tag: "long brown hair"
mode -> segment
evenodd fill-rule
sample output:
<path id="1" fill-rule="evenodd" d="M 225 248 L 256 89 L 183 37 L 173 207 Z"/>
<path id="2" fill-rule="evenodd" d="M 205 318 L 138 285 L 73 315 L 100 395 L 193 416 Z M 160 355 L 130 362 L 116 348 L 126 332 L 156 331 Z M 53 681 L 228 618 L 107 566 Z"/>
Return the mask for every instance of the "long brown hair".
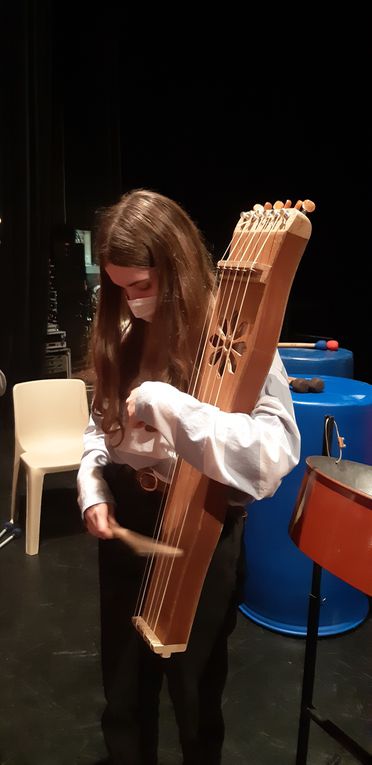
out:
<path id="1" fill-rule="evenodd" d="M 213 266 L 201 233 L 184 210 L 175 202 L 156 192 L 140 189 L 125 194 L 117 203 L 101 213 L 96 239 L 96 246 L 100 267 L 100 289 L 93 336 L 93 357 L 96 375 L 94 409 L 103 416 L 103 428 L 105 432 L 120 430 L 122 438 L 124 432 L 120 416 L 120 400 L 127 395 L 133 385 L 144 379 L 168 382 L 183 390 L 187 390 L 193 371 L 200 339 L 210 305 L 214 279 Z M 129 309 L 123 289 L 112 282 L 104 269 L 110 263 L 118 266 L 156 268 L 158 277 L 158 296 L 156 310 L 151 324 L 134 318 Z"/>

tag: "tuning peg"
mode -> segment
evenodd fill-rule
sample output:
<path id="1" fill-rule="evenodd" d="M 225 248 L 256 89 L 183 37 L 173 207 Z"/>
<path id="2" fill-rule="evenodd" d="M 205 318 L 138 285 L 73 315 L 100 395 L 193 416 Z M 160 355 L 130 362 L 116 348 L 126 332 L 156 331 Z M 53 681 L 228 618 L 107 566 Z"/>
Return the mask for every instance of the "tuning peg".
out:
<path id="1" fill-rule="evenodd" d="M 310 200 L 306 199 L 303 203 L 303 209 L 308 213 L 310 213 L 314 211 L 316 206 L 315 203 Z"/>
<path id="2" fill-rule="evenodd" d="M 304 212 L 309 213 L 313 212 L 314 211 L 316 206 L 315 203 L 310 200 L 306 199 L 307 200 L 298 200 L 295 205 L 295 209 L 303 210 Z"/>
<path id="3" fill-rule="evenodd" d="M 253 206 L 253 210 L 257 213 L 258 213 L 262 214 L 264 211 L 264 207 L 260 204 L 256 204 Z"/>
<path id="4" fill-rule="evenodd" d="M 281 201 L 276 201 L 273 206 L 274 208 L 274 209 L 278 210 L 283 208 L 283 202 Z"/>
<path id="5" fill-rule="evenodd" d="M 264 207 L 265 210 L 271 210 L 272 208 L 272 204 L 269 202 L 265 202 Z"/>
<path id="6" fill-rule="evenodd" d="M 291 208 L 292 204 L 291 200 L 289 199 L 287 199 L 284 205 L 284 208 Z"/>

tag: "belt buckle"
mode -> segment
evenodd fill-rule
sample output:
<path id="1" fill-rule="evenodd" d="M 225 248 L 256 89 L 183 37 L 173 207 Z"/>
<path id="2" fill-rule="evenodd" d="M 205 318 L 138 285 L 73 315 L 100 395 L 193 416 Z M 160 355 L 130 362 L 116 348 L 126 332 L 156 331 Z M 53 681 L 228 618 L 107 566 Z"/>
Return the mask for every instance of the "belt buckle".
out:
<path id="1" fill-rule="evenodd" d="M 152 492 L 158 489 L 159 484 L 159 480 L 157 476 L 151 468 L 149 469 L 145 468 L 136 472 L 136 476 L 137 480 L 144 491 L 148 492 Z"/>

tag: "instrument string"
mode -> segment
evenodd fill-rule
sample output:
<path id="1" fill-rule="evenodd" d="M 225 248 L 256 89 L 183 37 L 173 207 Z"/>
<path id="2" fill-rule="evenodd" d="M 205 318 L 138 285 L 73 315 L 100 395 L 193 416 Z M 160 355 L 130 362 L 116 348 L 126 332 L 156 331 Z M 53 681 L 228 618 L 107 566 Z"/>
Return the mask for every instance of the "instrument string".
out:
<path id="1" fill-rule="evenodd" d="M 223 295 L 218 305 L 225 305 L 224 315 L 217 325 L 219 332 L 215 330 L 213 337 L 217 338 L 216 350 L 210 357 L 208 374 L 202 387 L 205 393 L 210 385 L 210 379 L 213 373 L 213 366 L 219 367 L 219 360 L 223 359 L 223 366 L 222 373 L 219 377 L 218 390 L 214 400 L 218 401 L 225 376 L 230 370 L 231 364 L 230 358 L 234 351 L 233 345 L 242 333 L 240 319 L 242 310 L 255 265 L 262 254 L 272 233 L 280 224 L 280 217 L 275 210 L 274 221 L 270 220 L 270 216 L 265 212 L 266 219 L 253 221 L 250 229 L 244 221 L 240 233 L 232 247 L 233 238 L 225 252 L 223 258 L 230 249 L 229 260 L 238 264 L 231 280 L 231 274 L 224 279 L 221 275 L 221 283 L 218 289 L 217 296 Z M 170 557 L 156 560 L 158 570 L 153 590 L 152 601 L 146 605 L 146 611 L 155 631 L 175 561 L 175 558 Z M 187 508 L 182 517 L 182 522 L 178 530 L 175 523 L 170 525 L 173 530 L 170 538 L 161 540 L 176 547 L 180 546 L 180 542 L 187 517 Z M 205 320 L 198 350 L 199 355 L 203 336 L 204 335 L 203 359 L 212 337 L 213 310 L 206 334 L 204 328 L 206 324 Z M 195 394 L 201 372 L 200 366 L 193 378 L 191 391 Z M 232 330 L 227 349 L 222 337 L 228 333 L 229 322 Z M 215 383 L 218 378 L 216 374 L 214 379 L 207 402 L 212 402 Z M 236 313 L 239 291 L 245 279 L 245 285 L 242 298 L 239 302 L 239 308 Z M 220 349 L 221 353 L 213 365 L 213 356 L 217 354 Z M 150 566 L 146 578 L 146 586 L 148 582 L 152 567 Z M 198 392 L 198 397 L 204 401 L 203 390 Z M 142 609 L 145 592 L 144 588 L 141 605 Z M 233 298 L 233 306 L 229 312 L 230 303 Z M 218 336 L 222 342 L 221 346 L 218 345 Z M 173 472 L 171 483 L 176 469 L 175 465 Z M 215 282 L 219 279 L 217 271 Z M 233 320 L 227 319 L 230 314 Z M 257 233 L 260 223 L 262 227 Z M 173 514 L 177 513 L 176 507 Z M 225 326 L 226 332 L 222 332 Z M 245 265 L 241 268 L 243 261 Z M 164 505 L 163 500 L 161 511 Z"/>
<path id="2" fill-rule="evenodd" d="M 157 562 L 157 572 L 154 580 L 155 584 L 154 593 L 157 586 L 156 582 L 160 583 L 164 574 L 163 570 L 169 563 L 169 558 L 160 560 L 156 558 L 155 552 L 149 556 L 145 569 L 140 588 L 135 610 L 137 614 L 142 610 L 149 580 L 153 566 Z M 213 308 L 217 289 L 218 273 L 216 270 L 211 294 L 209 310 L 206 311 L 203 325 L 195 357 L 197 359 L 202 357 L 201 350 L 202 344 L 206 334 L 206 323 L 212 321 Z M 166 488 L 164 488 L 161 502 L 155 526 L 154 537 L 155 541 L 159 541 L 162 530 L 162 521 L 164 516 L 167 511 L 167 505 L 168 501 Z M 165 479 L 169 487 L 172 485 L 180 458 L 178 457 L 175 462 L 170 464 Z M 187 392 L 193 395 L 197 381 L 197 377 L 196 372 L 198 368 L 195 360 L 189 386 Z M 223 257 L 228 253 L 231 242 L 225 250 Z M 195 378 L 194 390 L 192 392 L 192 385 Z M 173 546 L 171 541 L 162 539 L 165 541 Z M 175 516 L 176 508 L 171 515 Z"/>
<path id="3" fill-rule="evenodd" d="M 207 332 L 204 332 L 200 340 L 204 342 L 201 358 L 205 358 L 206 354 L 206 350 L 209 343 L 212 332 L 212 328 L 214 321 L 214 313 L 212 312 L 209 318 L 209 323 Z M 201 373 L 201 365 L 194 365 L 193 384 L 189 391 L 191 395 L 195 396 Z M 216 302 L 219 298 L 223 286 L 226 291 L 227 285 L 223 285 L 220 283 L 220 274 L 218 268 L 217 268 L 215 280 L 215 287 L 219 281 L 219 283 L 214 301 L 214 307 L 216 311 Z M 233 238 L 230 242 L 223 255 L 223 260 L 231 250 L 232 254 L 238 246 L 243 233 L 241 232 L 237 241 L 232 248 Z"/>
<path id="4" fill-rule="evenodd" d="M 205 392 L 210 386 L 210 377 L 214 374 L 213 386 L 210 390 L 208 402 L 216 405 L 217 397 L 213 394 L 215 382 L 218 382 L 218 375 L 215 368 L 223 367 L 223 372 L 229 368 L 230 358 L 230 353 L 226 348 L 226 340 L 230 341 L 228 330 L 231 323 L 229 316 L 233 317 L 235 332 L 239 327 L 239 316 L 237 313 L 237 325 L 235 321 L 235 311 L 239 293 L 239 286 L 243 283 L 248 271 L 247 290 L 251 279 L 250 260 L 248 256 L 247 266 L 242 268 L 241 264 L 250 248 L 254 254 L 254 241 L 256 237 L 256 229 L 260 220 L 253 220 L 251 223 L 251 230 L 247 232 L 243 226 L 239 243 L 238 252 L 239 258 L 229 258 L 232 263 L 236 263 L 236 270 L 232 279 L 231 272 L 225 272 L 225 283 L 226 287 L 225 292 L 229 289 L 228 299 L 223 297 L 220 304 L 225 306 L 223 317 L 217 317 L 217 335 L 219 335 L 221 341 L 215 352 L 213 361 L 213 353 L 210 359 L 209 377 L 205 380 L 204 387 Z M 230 309 L 231 296 L 234 296 L 234 303 L 232 309 Z M 223 280 L 224 268 L 221 266 L 222 276 Z M 240 245 L 240 240 L 243 236 L 243 245 Z M 236 285 L 239 274 L 238 288 L 237 290 Z M 207 397 L 202 394 L 203 401 Z M 220 375 L 220 382 L 224 375 Z M 245 292 L 242 297 L 245 298 Z"/>
<path id="5" fill-rule="evenodd" d="M 217 393 L 212 389 L 210 396 L 210 400 L 215 406 L 218 403 L 223 383 L 226 379 L 226 375 L 231 373 L 231 358 L 234 353 L 234 348 L 237 338 L 241 337 L 243 343 L 245 338 L 244 332 L 242 328 L 241 317 L 242 311 L 246 301 L 246 297 L 257 262 L 264 251 L 268 241 L 274 230 L 275 224 L 270 227 L 268 231 L 265 231 L 265 225 L 261 231 L 257 231 L 261 220 L 258 220 L 253 231 L 253 237 L 247 240 L 246 245 L 241 251 L 239 264 L 241 277 L 239 287 L 244 286 L 242 294 L 232 286 L 231 293 L 234 293 L 234 302 L 231 311 L 227 305 L 222 325 L 226 330 L 224 341 L 221 346 L 222 370 L 221 375 L 215 374 L 215 381 L 217 384 Z M 241 266 L 242 262 L 247 264 L 242 268 Z M 229 325 L 232 331 L 228 333 Z M 227 319 L 229 314 L 232 319 Z M 248 325 L 244 328 L 249 329 Z"/>
<path id="6" fill-rule="evenodd" d="M 151 554 L 151 560 L 145 570 L 136 606 L 136 612 L 142 611 L 144 601 L 152 568 L 156 563 L 156 570 L 153 581 L 152 598 L 148 603 L 148 610 L 155 609 L 154 601 L 158 593 L 162 593 L 164 577 L 168 577 L 167 570 L 174 559 L 170 556 L 156 559 L 156 553 Z M 175 473 L 182 459 L 178 457 L 174 462 L 169 465 L 166 481 L 170 489 L 164 488 L 162 499 L 157 519 L 155 540 L 159 542 L 162 531 L 162 522 L 170 504 L 170 499 L 169 492 L 174 480 Z M 200 358 L 202 344 L 206 331 L 206 326 L 208 321 L 210 322 L 213 311 L 218 275 L 216 271 L 210 299 L 209 310 L 206 311 L 202 330 L 200 334 L 196 355 L 196 359 Z M 170 527 L 176 530 L 175 518 L 178 509 L 173 505 L 167 515 Z M 195 362 L 187 392 L 190 393 L 192 382 L 195 377 L 195 372 L 197 367 Z M 176 539 L 174 545 L 172 538 L 166 535 L 161 541 L 176 547 Z M 174 536 L 178 532 L 174 531 Z"/>
<path id="7" fill-rule="evenodd" d="M 171 556 L 157 561 L 156 570 L 152 592 L 152 596 L 147 605 L 148 617 L 153 623 L 154 617 L 157 624 L 157 618 L 152 615 L 156 611 L 160 613 L 162 603 L 165 593 L 164 580 L 169 581 L 176 558 Z M 181 538 L 188 513 L 186 509 L 180 528 L 174 521 L 177 513 L 177 509 L 174 504 L 170 517 L 170 526 L 173 530 L 172 536 L 163 536 L 162 541 L 173 546 L 177 547 Z M 210 335 L 213 318 L 213 310 L 209 310 L 206 314 L 197 350 L 196 359 L 204 357 L 205 352 Z M 195 363 L 188 391 L 191 395 L 195 395 L 197 385 L 200 374 L 200 367 Z M 142 591 L 142 595 L 139 608 L 142 610 L 143 603 L 149 578 L 151 573 L 150 568 L 143 583 Z M 215 303 L 219 273 L 216 271 L 211 299 L 214 307 Z M 163 505 L 160 513 L 165 514 L 170 503 L 171 497 L 168 492 L 168 497 L 163 512 Z M 232 240 L 225 250 L 223 257 L 225 258 L 231 247 Z M 159 539 L 161 531 L 161 522 L 160 524 L 157 539 Z M 174 471 L 173 473 L 170 486 L 172 485 L 174 476 Z M 232 249 L 237 247 L 239 240 Z M 207 321 L 209 323 L 208 328 L 206 332 Z M 200 350 L 204 342 L 203 351 Z M 157 606 L 159 596 L 161 600 Z M 181 461 L 178 457 L 177 464 Z"/>
<path id="8" fill-rule="evenodd" d="M 157 581 L 154 588 L 152 600 L 150 604 L 150 612 L 155 609 L 159 612 L 156 618 L 155 629 L 157 623 L 174 563 L 174 559 L 170 558 L 158 563 L 158 570 Z M 231 252 L 238 250 L 238 258 L 234 258 L 240 262 L 244 259 L 250 244 L 250 240 L 254 240 L 255 233 L 254 229 L 246 239 L 244 246 L 239 247 L 240 241 L 244 233 L 245 226 L 243 225 L 240 235 Z M 231 297 L 234 293 L 234 288 L 238 273 L 238 269 L 234 274 L 233 285 L 230 284 L 230 292 L 225 310 L 225 317 L 221 323 L 223 327 L 227 318 Z M 183 521 L 178 532 L 179 539 L 165 540 L 169 543 L 175 546 L 179 546 L 182 535 L 184 524 L 186 523 L 187 515 L 187 510 L 183 517 Z M 256 237 L 256 247 L 257 253 L 255 257 L 253 253 L 252 263 L 255 263 L 263 247 L 259 248 L 259 238 Z M 156 607 L 154 601 L 156 596 L 159 592 L 163 593 Z M 232 310 L 232 314 L 234 314 L 237 300 L 237 293 L 235 289 L 235 298 Z M 244 273 L 248 270 L 245 268 L 242 274 L 240 271 L 240 281 L 244 280 Z M 239 327 L 239 319 L 236 320 L 234 329 L 237 331 Z M 223 377 L 228 367 L 228 361 L 226 360 L 225 364 Z M 228 287 L 228 280 L 225 280 L 224 290 L 226 291 Z M 173 537 L 177 532 L 175 523 Z M 219 388 L 221 388 L 222 382 L 221 380 Z M 211 367 L 209 371 L 209 377 L 211 372 Z M 252 253 L 255 252 L 253 247 Z M 250 279 L 250 271 L 248 283 Z M 164 580 L 166 578 L 165 587 Z M 208 336 L 206 340 L 208 343 Z"/>
<path id="9" fill-rule="evenodd" d="M 211 297 L 211 301 L 210 310 L 206 312 L 203 327 L 200 336 L 196 355 L 196 359 L 203 358 L 210 334 L 213 317 L 213 308 L 215 303 L 219 273 L 216 271 Z M 164 578 L 167 574 L 166 569 L 171 567 L 173 560 L 171 556 L 157 561 L 157 570 L 154 578 L 153 595 L 149 605 L 151 611 L 156 594 L 157 588 L 161 593 Z M 156 556 L 153 554 L 145 571 L 136 607 L 136 611 L 142 609 L 148 583 Z M 165 503 L 165 490 L 164 492 L 156 526 L 157 530 L 155 539 L 159 541 L 162 529 L 162 517 L 167 511 L 167 503 Z M 200 368 L 195 361 L 190 384 L 187 392 L 194 396 L 200 373 Z M 170 516 L 170 525 L 174 530 L 173 537 L 165 538 L 161 540 L 173 546 L 177 546 L 177 541 L 175 537 L 177 533 L 176 524 L 172 522 L 172 515 L 174 520 L 177 510 L 175 506 Z M 169 468 L 168 472 L 167 481 L 171 486 L 174 479 L 174 475 L 181 458 L 178 458 L 174 466 Z M 232 240 L 230 241 L 222 257 L 226 257 L 231 248 Z M 239 240 L 242 235 L 242 231 L 239 238 L 232 249 L 232 253 L 239 244 Z M 183 524 L 179 532 L 179 536 L 182 534 Z M 209 326 L 206 332 L 206 325 L 209 320 Z M 202 352 L 201 349 L 204 341 L 204 347 Z"/>
<path id="10" fill-rule="evenodd" d="M 150 610 L 156 595 L 156 590 L 162 591 L 163 584 L 163 580 L 167 575 L 167 569 L 173 560 L 172 556 L 156 560 L 157 564 L 156 573 L 154 577 L 153 596 L 149 604 Z M 200 335 L 196 355 L 197 360 L 200 356 L 202 343 L 205 335 L 207 322 L 211 320 L 214 305 L 218 273 L 216 272 L 210 298 L 209 308 L 205 313 L 204 323 Z M 169 492 L 167 498 L 167 488 L 164 488 L 161 504 L 159 510 L 156 527 L 157 531 L 154 537 L 156 541 L 159 541 L 162 530 L 162 521 L 170 503 L 169 498 Z M 148 572 L 146 568 L 141 587 L 136 609 L 142 610 L 142 608 L 152 567 L 156 554 L 151 555 L 151 568 Z M 181 459 L 178 457 L 175 462 L 169 465 L 166 481 L 170 489 L 174 480 L 174 476 Z M 175 518 L 177 509 L 174 504 L 167 516 L 169 520 L 170 527 L 176 529 Z M 162 542 L 175 546 L 171 536 L 162 537 Z M 189 393 L 193 378 L 195 376 L 196 364 L 195 362 L 187 392 Z"/>
<path id="11" fill-rule="evenodd" d="M 254 226 L 252 231 L 248 232 L 248 236 L 244 237 L 245 230 L 246 226 L 244 224 L 237 241 L 231 250 L 231 254 L 238 249 L 238 256 L 234 259 L 240 264 L 245 258 L 253 241 L 252 256 L 251 262 L 255 264 L 264 247 L 268 235 L 265 237 L 264 242 L 260 248 L 260 236 L 263 236 L 262 231 L 258 238 Z M 155 617 L 155 629 L 156 628 L 175 560 L 170 557 L 158 566 L 160 570 L 157 579 L 156 587 L 160 586 L 160 590 L 156 593 L 154 592 L 150 607 L 150 612 L 157 610 L 157 614 Z M 238 267 L 234 273 L 232 283 L 229 284 L 229 279 L 225 279 L 223 284 L 224 294 L 229 288 L 229 293 L 227 299 L 223 300 L 221 304 L 225 303 L 225 315 L 220 323 L 223 328 L 228 320 L 230 302 L 233 295 L 234 303 L 230 314 L 234 315 L 239 292 L 235 288 L 236 282 L 239 276 L 240 283 L 244 281 L 244 277 L 248 271 L 249 275 L 243 296 L 244 300 L 251 276 L 251 269 L 246 267 L 239 271 Z M 188 511 L 187 508 L 182 517 L 181 525 L 178 530 L 174 524 L 173 539 L 165 541 L 175 547 L 180 546 L 180 542 L 185 524 L 187 520 Z M 228 367 L 228 360 L 226 360 L 219 386 L 220 391 L 223 379 Z M 213 372 L 213 363 L 211 363 L 207 377 L 207 382 Z M 205 349 L 211 334 L 211 325 L 210 323 L 208 335 L 205 342 Z M 239 328 L 239 311 L 237 320 L 234 327 L 235 333 Z M 160 598 L 155 606 L 155 598 L 158 593 L 161 593 Z M 243 237 L 245 240 L 239 249 L 240 242 Z M 203 400 L 206 398 L 199 394 L 199 398 Z M 259 221 L 255 221 L 257 229 Z M 209 397 L 211 398 L 213 391 L 213 387 Z M 248 264 L 250 261 L 250 256 L 248 256 Z M 208 388 L 208 381 L 205 387 Z M 196 387 L 196 381 L 193 386 Z M 166 582 L 163 581 L 166 576 Z"/>
<path id="12" fill-rule="evenodd" d="M 238 269 L 234 273 L 232 283 L 229 284 L 229 278 L 223 278 L 223 268 L 220 266 L 220 281 L 218 297 L 215 313 L 211 318 L 208 333 L 205 338 L 203 353 L 203 358 L 206 358 L 208 346 L 211 342 L 212 337 L 218 339 L 218 334 L 223 343 L 223 330 L 224 324 L 227 319 L 228 309 L 231 297 L 233 293 L 238 273 Z M 218 345 L 215 352 L 212 351 L 209 362 L 209 370 L 198 391 L 198 397 L 206 403 L 211 403 L 206 399 L 206 392 L 210 386 L 210 382 L 215 370 L 214 369 L 213 357 L 218 353 Z M 244 236 L 244 225 L 237 239 L 231 250 L 228 260 L 233 256 L 235 252 L 239 247 L 241 240 Z M 217 313 L 221 305 L 225 305 L 225 315 L 219 322 Z M 199 367 L 194 390 L 195 391 L 202 373 L 201 367 Z M 248 237 L 253 237 L 252 233 L 248 231 Z M 216 321 L 216 313 L 217 315 L 217 324 Z"/>

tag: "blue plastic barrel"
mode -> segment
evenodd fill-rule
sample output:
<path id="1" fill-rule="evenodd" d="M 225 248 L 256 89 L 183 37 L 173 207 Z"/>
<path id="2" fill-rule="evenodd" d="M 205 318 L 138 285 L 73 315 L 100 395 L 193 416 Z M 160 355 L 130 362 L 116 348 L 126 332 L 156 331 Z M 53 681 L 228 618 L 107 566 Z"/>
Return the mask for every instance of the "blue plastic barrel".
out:
<path id="1" fill-rule="evenodd" d="M 279 353 L 289 376 L 303 377 L 308 375 L 313 376 L 318 376 L 329 375 L 341 377 L 353 377 L 354 369 L 353 352 L 340 347 L 337 351 L 323 350 L 312 348 L 300 348 L 292 347 L 290 348 L 279 348 Z"/>
<path id="2" fill-rule="evenodd" d="M 308 595 L 310 590 L 312 571 L 312 561 L 296 548 L 289 535 L 288 527 L 305 470 L 305 457 L 322 454 L 325 415 L 329 415 L 335 418 L 340 435 L 344 437 L 346 447 L 343 451 L 343 458 L 372 465 L 372 386 L 354 379 L 329 376 L 323 376 L 325 387 L 322 393 L 292 393 L 296 417 L 302 440 L 300 464 L 284 480 L 273 497 L 252 503 L 249 507 L 245 529 L 246 563 L 247 570 L 245 583 L 244 598 L 239 609 L 254 621 L 277 632 L 294 635 L 305 635 L 307 630 Z M 368 616 L 369 604 L 368 597 L 323 569 L 322 576 L 322 603 L 320 611 L 319 635 L 338 634 L 354 628 Z M 332 455 L 338 455 L 338 449 L 333 439 Z"/>

